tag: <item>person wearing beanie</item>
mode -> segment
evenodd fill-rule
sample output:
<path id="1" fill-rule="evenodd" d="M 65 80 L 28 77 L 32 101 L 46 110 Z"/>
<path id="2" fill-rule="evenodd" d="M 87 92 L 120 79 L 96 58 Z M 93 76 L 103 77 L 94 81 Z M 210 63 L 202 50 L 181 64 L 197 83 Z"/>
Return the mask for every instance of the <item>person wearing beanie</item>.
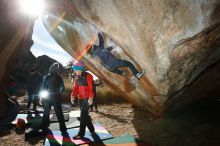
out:
<path id="1" fill-rule="evenodd" d="M 57 63 L 52 64 L 49 69 L 49 74 L 45 76 L 42 86 L 41 91 L 46 91 L 48 92 L 48 96 L 42 97 L 40 98 L 43 98 L 43 105 L 44 111 L 42 120 L 41 127 L 43 131 L 46 131 L 49 126 L 49 120 L 50 110 L 53 105 L 59 124 L 61 133 L 66 133 L 67 128 L 66 127 L 64 119 L 64 116 L 62 111 L 61 100 L 60 96 L 64 91 L 64 83 L 60 75 L 60 64 L 56 62 Z"/>
<path id="2" fill-rule="evenodd" d="M 126 72 L 119 69 L 117 68 L 122 67 L 126 67 L 130 68 L 130 69 L 135 77 L 139 79 L 142 77 L 145 72 L 144 70 L 140 72 L 138 71 L 132 63 L 126 60 L 119 59 L 114 56 L 111 52 L 111 51 L 113 48 L 112 46 L 107 48 L 104 47 L 104 39 L 101 33 L 99 31 L 98 35 L 99 41 L 99 46 L 95 45 L 92 45 L 92 46 L 88 52 L 89 53 L 95 58 L 97 58 L 101 61 L 105 68 L 112 72 L 117 73 L 115 74 L 124 75 L 124 77 L 127 73 Z"/>
<path id="3" fill-rule="evenodd" d="M 83 138 L 85 134 L 85 131 L 86 127 L 88 128 L 91 134 L 91 135 L 95 134 L 95 130 L 93 125 L 91 121 L 91 117 L 89 115 L 89 106 L 92 104 L 93 100 L 94 93 L 93 92 L 93 77 L 90 73 L 86 72 L 85 73 L 84 64 L 81 62 L 75 62 L 73 67 L 71 68 L 74 70 L 75 76 L 74 84 L 71 95 L 71 99 L 72 103 L 74 102 L 76 97 L 78 97 L 80 109 L 81 110 L 80 117 L 80 126 L 78 134 L 72 138 L 78 139 Z"/>

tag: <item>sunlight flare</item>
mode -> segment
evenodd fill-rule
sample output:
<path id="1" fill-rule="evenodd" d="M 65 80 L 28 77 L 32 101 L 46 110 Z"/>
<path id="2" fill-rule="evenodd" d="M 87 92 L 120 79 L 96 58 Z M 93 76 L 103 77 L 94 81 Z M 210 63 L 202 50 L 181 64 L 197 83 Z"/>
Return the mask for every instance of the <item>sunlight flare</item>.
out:
<path id="1" fill-rule="evenodd" d="M 45 5 L 44 0 L 18 0 L 18 3 L 20 8 L 23 13 L 33 16 L 40 16 L 43 12 L 45 8 Z"/>

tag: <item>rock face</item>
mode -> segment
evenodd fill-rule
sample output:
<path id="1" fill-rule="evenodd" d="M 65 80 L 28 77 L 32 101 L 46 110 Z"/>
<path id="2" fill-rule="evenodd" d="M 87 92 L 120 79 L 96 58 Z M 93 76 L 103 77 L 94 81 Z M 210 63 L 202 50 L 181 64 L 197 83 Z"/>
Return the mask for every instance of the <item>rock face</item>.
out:
<path id="1" fill-rule="evenodd" d="M 57 61 L 45 55 L 43 55 L 36 58 L 36 60 L 37 68 L 39 72 L 40 73 L 44 76 L 48 74 L 50 66 L 54 63 L 57 62 Z M 64 66 L 63 68 L 62 64 L 60 64 L 62 72 L 65 71 Z"/>
<path id="2" fill-rule="evenodd" d="M 167 107 L 182 103 L 187 104 L 201 98 L 209 97 L 210 92 L 216 92 L 216 88 L 220 81 L 218 77 L 214 76 L 207 81 L 207 75 L 203 73 L 218 73 L 218 68 L 213 71 L 207 71 L 212 66 L 217 65 L 220 59 L 220 15 L 219 11 L 220 7 L 220 0 L 208 0 L 197 1 L 185 0 L 140 0 L 136 1 L 130 0 L 77 0 L 71 1 L 65 0 L 61 1 L 55 0 L 47 0 L 47 10 L 42 17 L 45 26 L 57 42 L 69 53 L 76 59 L 82 59 L 85 63 L 88 69 L 107 82 L 118 92 L 119 92 L 127 99 L 134 104 L 149 111 L 154 115 L 158 115 L 164 111 Z M 15 4 L 7 0 L 0 1 L 0 19 L 6 21 L 0 21 L 0 26 L 5 26 L 0 28 L 1 33 L 0 46 L 0 80 L 2 85 L 6 76 L 11 70 L 11 66 L 19 53 L 24 53 L 25 49 L 30 48 L 31 36 L 33 24 L 33 20 L 29 23 L 30 19 L 17 13 Z M 86 53 L 88 44 L 98 44 L 97 35 L 99 31 L 103 32 L 105 39 L 105 47 L 113 46 L 112 53 L 119 58 L 131 61 L 138 69 L 146 71 L 145 76 L 138 81 L 127 68 L 122 68 L 128 72 L 127 76 L 120 76 L 109 71 L 96 59 Z M 206 96 L 201 97 L 192 91 L 199 92 L 202 90 L 192 90 L 192 87 L 196 89 L 200 89 L 202 84 L 207 84 L 207 82 L 213 86 L 213 90 L 207 90 Z M 187 97 L 187 101 L 184 101 L 184 97 Z"/>
<path id="3" fill-rule="evenodd" d="M 11 74 L 14 78 L 17 86 L 17 88 L 26 89 L 27 83 L 28 82 L 26 82 L 29 75 L 29 71 L 33 68 L 34 68 L 43 76 L 47 75 L 49 71 L 50 66 L 57 61 L 45 55 L 40 56 L 36 58 L 29 49 L 28 49 L 24 51 L 24 54 L 23 54 L 15 60 L 17 61 L 13 63 L 12 68 Z M 63 66 L 60 64 L 62 72 L 63 71 L 65 71 Z"/>
<path id="4" fill-rule="evenodd" d="M 220 57 L 220 14 L 218 10 L 220 7 L 220 0 L 205 1 L 194 1 L 186 0 L 182 1 L 176 0 L 153 0 L 149 1 L 143 0 L 136 1 L 130 0 L 105 0 L 101 1 L 97 0 L 82 0 L 66 1 L 48 0 L 49 12 L 44 15 L 43 20 L 46 27 L 59 44 L 68 52 L 78 59 L 82 58 L 89 69 L 102 79 L 106 81 L 131 102 L 147 110 L 156 115 L 160 114 L 174 96 L 191 83 L 211 65 L 219 61 Z M 114 48 L 112 52 L 116 54 L 119 58 L 131 61 L 139 70 L 143 69 L 147 72 L 141 80 L 134 79 L 130 73 L 126 78 L 107 71 L 97 60 L 85 53 L 85 46 L 90 43 L 98 43 L 96 33 L 100 31 L 104 32 L 105 38 L 105 46 L 113 46 Z M 195 99 L 192 95 L 190 102 Z"/>
<path id="5" fill-rule="evenodd" d="M 0 58 L 1 63 L 0 68 L 1 72 L 0 73 L 0 79 L 3 84 L 2 79 L 6 79 L 5 77 L 9 75 L 7 74 L 11 71 L 12 67 L 12 64 L 15 62 L 19 55 L 23 54 L 25 49 L 29 49 L 32 45 L 33 43 L 31 39 L 34 19 L 33 20 L 26 16 L 19 13 L 19 9 L 16 2 L 9 1 L 5 0 L 0 1 L 0 13 L 1 11 L 0 19 L 1 17 L 0 26 L 1 26 L 0 31 L 0 38 L 1 36 L 0 43 L 1 48 L 0 51 Z"/>
<path id="6" fill-rule="evenodd" d="M 33 63 L 36 59 L 31 53 L 29 49 L 30 49 L 33 44 L 32 37 L 34 18 L 30 18 L 28 15 L 24 15 L 24 14 L 20 12 L 18 5 L 16 1 L 1 0 L 0 3 L 0 58 L 0 111 L 0 119 L 6 111 L 7 107 L 6 103 L 7 99 L 5 97 L 4 91 L 7 83 L 9 79 L 9 74 L 13 72 L 16 69 L 27 69 L 29 65 Z M 22 56 L 22 59 L 19 58 Z"/>
<path id="7" fill-rule="evenodd" d="M 34 20 L 33 20 L 26 16 L 19 13 L 19 7 L 18 9 L 17 4 L 15 1 L 1 0 L 0 3 L 0 35 L 0 88 L 0 108 L 1 106 L 0 114 L 0 118 L 4 112 L 5 114 L 5 112 L 7 105 L 5 105 L 6 101 L 4 97 L 4 92 L 5 86 L 4 86 L 8 79 L 10 73 L 12 69 L 13 64 L 16 60 L 19 55 L 24 53 L 24 50 L 30 48 L 32 42 L 31 40 L 33 24 Z"/>

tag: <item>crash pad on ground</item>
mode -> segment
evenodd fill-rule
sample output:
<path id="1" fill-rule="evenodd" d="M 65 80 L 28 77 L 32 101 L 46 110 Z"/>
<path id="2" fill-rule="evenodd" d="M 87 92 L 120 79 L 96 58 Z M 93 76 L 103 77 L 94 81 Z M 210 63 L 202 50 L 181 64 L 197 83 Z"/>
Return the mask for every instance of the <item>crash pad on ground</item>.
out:
<path id="1" fill-rule="evenodd" d="M 40 133 L 41 129 L 41 120 L 37 120 L 39 121 L 33 122 L 28 126 L 28 127 L 25 132 L 25 137 L 35 137 L 39 136 L 41 132 Z M 69 116 L 63 116 L 65 117 L 63 118 L 68 117 L 68 121 L 67 119 L 66 122 L 65 121 L 67 128 L 70 128 L 79 126 L 79 121 L 77 121 L 77 118 L 73 119 L 75 118 L 70 118 L 69 120 Z M 59 130 L 59 122 L 53 122 L 55 123 L 50 123 L 49 129 L 54 130 Z M 67 115 L 69 114 L 65 114 L 63 115 Z"/>
<path id="2" fill-rule="evenodd" d="M 46 136 L 45 133 L 42 132 L 42 129 L 28 128 L 27 130 L 26 128 L 25 134 L 25 138 L 30 138 L 37 137 Z"/>
<path id="3" fill-rule="evenodd" d="M 57 118 L 56 114 L 51 114 L 50 117 L 50 122 L 58 122 L 58 118 Z M 62 114 L 64 115 L 64 120 L 65 122 L 69 121 L 69 114 L 67 113 Z"/>
<path id="4" fill-rule="evenodd" d="M 43 113 L 43 109 L 39 110 L 35 110 L 37 111 L 31 110 L 23 110 L 19 111 L 19 114 L 29 114 L 27 113 L 35 114 L 36 112 L 41 113 Z"/>
<path id="5" fill-rule="evenodd" d="M 22 119 L 26 122 L 24 123 L 29 123 L 32 124 L 30 123 L 40 122 L 42 118 L 43 114 L 42 113 L 38 114 L 40 113 L 33 114 L 29 113 L 31 114 L 18 114 L 15 120 L 10 123 L 15 124 L 16 124 L 18 119 Z"/>
<path id="6" fill-rule="evenodd" d="M 71 128 L 79 127 L 80 123 L 81 122 L 77 119 L 79 118 L 74 117 L 70 117 L 69 120 L 70 121 L 65 122 L 66 126 L 68 129 Z M 59 123 L 57 122 L 55 123 L 51 123 L 49 127 L 49 129 L 54 130 L 59 130 Z"/>
<path id="7" fill-rule="evenodd" d="M 80 110 L 75 110 L 77 111 L 73 111 L 69 112 L 69 116 L 72 117 L 80 117 L 80 112 L 81 114 Z"/>
<path id="8" fill-rule="evenodd" d="M 68 113 L 72 111 L 73 111 L 73 109 L 72 105 L 68 104 L 62 104 L 62 112 L 64 113 Z M 50 112 L 52 114 L 56 113 L 55 112 L 54 108 L 52 105 Z M 37 110 L 42 111 L 43 109 L 43 107 L 38 107 Z"/>
<path id="9" fill-rule="evenodd" d="M 37 124 L 37 125 L 42 121 L 43 113 L 32 114 L 30 113 L 28 114 L 18 114 L 15 120 L 11 122 L 13 123 L 11 124 L 16 124 L 18 119 L 22 119 L 24 120 L 26 124 Z M 50 122 L 58 122 L 58 120 L 55 114 L 50 114 Z M 69 121 L 69 115 L 68 113 L 64 113 L 64 120 L 65 122 Z"/>
<path id="10" fill-rule="evenodd" d="M 122 136 L 111 139 L 100 142 L 102 143 L 97 142 L 96 145 L 99 146 L 150 146 L 148 145 L 143 141 L 134 137 L 134 136 L 129 135 L 125 135 L 123 136 Z"/>
<path id="11" fill-rule="evenodd" d="M 101 141 L 104 140 L 112 138 L 112 135 L 99 123 L 95 124 L 94 125 L 96 133 L 95 135 L 91 135 L 88 129 L 86 129 L 85 138 L 81 139 L 73 139 L 72 137 L 76 135 L 78 133 L 79 129 L 79 128 L 68 129 L 67 132 L 69 133 L 66 135 L 62 135 L 60 131 L 59 130 L 49 131 L 47 135 L 47 137 L 44 144 L 46 146 L 64 145 L 76 145 L 88 143 Z"/>

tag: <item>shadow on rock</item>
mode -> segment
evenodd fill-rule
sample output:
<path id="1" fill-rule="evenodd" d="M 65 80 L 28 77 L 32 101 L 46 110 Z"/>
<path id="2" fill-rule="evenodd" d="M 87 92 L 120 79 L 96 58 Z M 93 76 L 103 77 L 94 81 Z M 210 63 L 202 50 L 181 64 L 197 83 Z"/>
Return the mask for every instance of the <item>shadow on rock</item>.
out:
<path id="1" fill-rule="evenodd" d="M 178 110 L 166 112 L 160 119 L 152 120 L 145 114 L 145 112 L 139 109 L 135 108 L 134 112 L 135 112 L 134 118 L 132 122 L 140 137 L 146 141 L 152 146 L 167 146 L 176 145 L 180 146 L 193 145 L 202 145 L 206 146 L 213 145 L 220 145 L 220 137 L 219 133 L 220 129 L 220 102 L 216 100 L 212 100 L 210 101 L 204 100 Z"/>

